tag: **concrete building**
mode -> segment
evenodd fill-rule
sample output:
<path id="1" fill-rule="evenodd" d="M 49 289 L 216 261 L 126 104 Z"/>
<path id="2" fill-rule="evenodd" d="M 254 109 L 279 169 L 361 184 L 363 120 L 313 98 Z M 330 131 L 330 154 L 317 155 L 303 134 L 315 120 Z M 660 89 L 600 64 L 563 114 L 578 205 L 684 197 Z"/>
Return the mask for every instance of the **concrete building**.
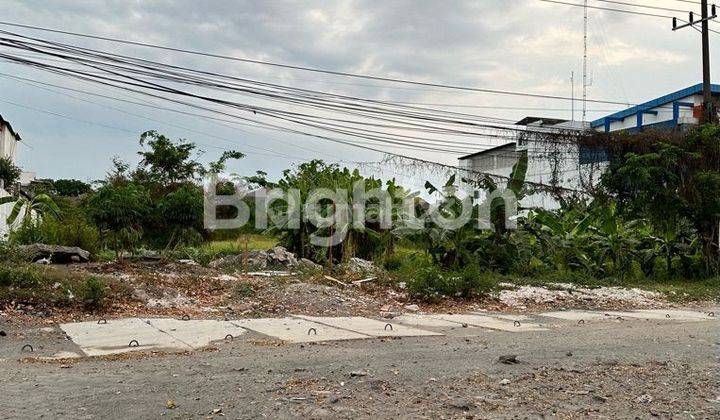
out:
<path id="1" fill-rule="evenodd" d="M 20 135 L 12 128 L 11 124 L 0 115 L 0 156 L 4 157 L 8 157 L 16 163 L 18 142 L 22 141 Z M 7 225 L 6 220 L 12 209 L 12 204 L 0 205 L 0 240 L 6 237 L 11 227 Z M 11 194 L 7 191 L 13 186 L 7 186 L 3 185 L 0 179 L 0 197 L 5 197 Z"/>
<path id="2" fill-rule="evenodd" d="M 625 130 L 631 132 L 647 129 L 676 129 L 699 124 L 702 113 L 703 93 L 702 84 L 698 84 L 618 112 L 596 120 L 590 123 L 591 128 L 597 131 L 610 132 Z M 715 99 L 720 99 L 720 85 L 712 85 L 711 90 Z"/>
<path id="3" fill-rule="evenodd" d="M 596 185 L 607 165 L 607 154 L 603 149 L 582 147 L 570 141 L 565 143 L 545 134 L 594 130 L 600 132 L 626 131 L 633 132 L 650 129 L 676 130 L 699 124 L 702 113 L 702 83 L 606 116 L 586 124 L 556 118 L 528 117 L 516 123 L 517 131 L 516 140 L 459 158 L 459 165 L 466 173 L 487 173 L 504 177 L 509 176 L 522 151 L 526 150 L 528 154 L 528 169 L 526 179 L 529 183 L 556 185 L 568 193 L 583 191 L 589 186 Z M 544 192 L 533 194 L 523 199 L 519 204 L 525 208 L 538 207 L 549 209 L 558 208 L 559 204 L 553 194 Z M 713 96 L 720 99 L 720 85 L 712 85 Z"/>

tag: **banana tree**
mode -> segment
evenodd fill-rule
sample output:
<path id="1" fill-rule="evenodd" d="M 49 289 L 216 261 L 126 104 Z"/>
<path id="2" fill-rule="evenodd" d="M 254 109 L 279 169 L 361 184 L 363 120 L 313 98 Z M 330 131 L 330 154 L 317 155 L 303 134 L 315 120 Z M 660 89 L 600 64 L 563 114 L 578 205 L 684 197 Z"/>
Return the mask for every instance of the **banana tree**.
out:
<path id="1" fill-rule="evenodd" d="M 6 223 L 10 225 L 14 224 L 22 214 L 22 223 L 32 222 L 34 217 L 41 219 L 47 216 L 59 218 L 60 214 L 60 209 L 50 196 L 43 194 L 39 194 L 30 199 L 9 196 L 0 198 L 0 205 L 14 203 L 13 207 L 10 214 L 6 219 Z"/>

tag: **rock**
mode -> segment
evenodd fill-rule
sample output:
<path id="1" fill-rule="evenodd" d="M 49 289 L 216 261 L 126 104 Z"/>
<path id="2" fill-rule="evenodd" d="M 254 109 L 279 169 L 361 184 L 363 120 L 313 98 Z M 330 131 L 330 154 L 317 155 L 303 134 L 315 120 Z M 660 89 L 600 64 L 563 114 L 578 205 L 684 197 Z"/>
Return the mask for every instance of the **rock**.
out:
<path id="1" fill-rule="evenodd" d="M 295 255 L 279 245 L 268 251 L 251 251 L 247 253 L 247 258 L 244 253 L 225 256 L 208 263 L 209 268 L 222 269 L 230 268 L 233 269 L 239 269 L 244 268 L 246 263 L 248 270 L 256 271 L 260 271 L 268 269 L 278 269 L 285 270 L 297 268 L 301 266 Z M 302 265 L 316 269 L 322 269 L 323 268 L 309 260 L 305 260 Z"/>
<path id="2" fill-rule="evenodd" d="M 503 363 L 504 364 L 518 364 L 519 362 L 517 359 L 517 355 L 504 355 L 499 357 L 499 362 Z"/>
<path id="3" fill-rule="evenodd" d="M 571 357 L 573 356 L 573 353 L 570 351 L 569 350 L 566 354 L 566 356 Z"/>
<path id="4" fill-rule="evenodd" d="M 350 259 L 347 263 L 342 264 L 341 267 L 344 271 L 347 271 L 353 274 L 359 274 L 363 275 L 368 274 L 376 274 L 379 270 L 372 261 L 368 261 L 363 259 L 354 257 Z"/>
<path id="5" fill-rule="evenodd" d="M 266 251 L 249 251 L 246 258 L 244 254 L 238 254 L 225 256 L 208 263 L 209 268 L 222 269 L 243 269 L 247 261 L 248 270 L 263 270 L 267 268 L 268 262 L 268 257 Z"/>
<path id="6" fill-rule="evenodd" d="M 160 252 L 153 250 L 143 250 L 138 256 L 141 260 L 152 261 L 158 261 L 162 259 L 163 257 Z"/>
<path id="7" fill-rule="evenodd" d="M 323 267 L 320 265 L 308 259 L 304 258 L 303 258 L 298 261 L 298 269 L 308 272 L 315 272 L 322 271 Z"/>
<path id="8" fill-rule="evenodd" d="M 176 261 L 180 264 L 195 266 L 199 265 L 198 263 L 191 259 L 181 259 Z"/>
<path id="9" fill-rule="evenodd" d="M 648 404 L 652 402 L 653 400 L 652 396 L 651 396 L 648 394 L 644 394 L 636 398 L 636 402 L 642 404 Z"/>
<path id="10" fill-rule="evenodd" d="M 461 398 L 457 398 L 451 401 L 450 401 L 448 405 L 453 408 L 459 409 L 465 411 L 466 411 L 470 410 L 471 406 L 470 402 L 464 399 Z"/>
<path id="11" fill-rule="evenodd" d="M 357 371 L 354 371 L 350 373 L 350 376 L 353 377 L 363 377 L 368 375 L 368 372 L 361 370 Z"/>
<path id="12" fill-rule="evenodd" d="M 420 307 L 419 306 L 415 304 L 411 304 L 404 307 L 404 309 L 409 311 L 412 312 L 416 312 L 420 311 Z"/>
<path id="13" fill-rule="evenodd" d="M 4 330 L 0 330 L 0 337 L 6 337 L 7 335 L 7 334 Z"/>
<path id="14" fill-rule="evenodd" d="M 505 386 L 509 385 L 512 382 L 508 379 L 503 379 L 500 381 L 500 385 Z"/>
<path id="15" fill-rule="evenodd" d="M 78 247 L 68 247 L 64 246 L 40 244 L 36 244 L 19 246 L 20 251 L 27 256 L 30 260 L 34 262 L 42 260 L 46 260 L 51 263 L 60 264 L 65 264 L 73 262 L 73 260 L 83 262 L 88 262 L 90 258 L 90 253 Z"/>
<path id="16" fill-rule="evenodd" d="M 166 403 L 166 408 L 169 409 L 175 409 L 177 407 L 176 403 L 172 400 L 167 400 Z"/>
<path id="17" fill-rule="evenodd" d="M 407 287 L 407 283 L 405 282 L 399 282 L 398 284 L 398 288 L 402 289 L 400 290 L 405 290 Z"/>
<path id="18" fill-rule="evenodd" d="M 293 268 L 298 266 L 298 262 L 296 256 L 292 253 L 288 251 L 282 246 L 276 246 L 270 250 L 266 253 L 268 260 L 268 266 L 273 267 Z"/>

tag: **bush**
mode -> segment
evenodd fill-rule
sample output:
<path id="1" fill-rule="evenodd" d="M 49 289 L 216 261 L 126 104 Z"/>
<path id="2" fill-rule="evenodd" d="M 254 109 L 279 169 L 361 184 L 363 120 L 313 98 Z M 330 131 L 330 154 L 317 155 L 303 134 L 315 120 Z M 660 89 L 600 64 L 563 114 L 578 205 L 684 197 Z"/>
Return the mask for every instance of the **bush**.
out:
<path id="1" fill-rule="evenodd" d="M 105 303 L 106 291 L 107 287 L 104 281 L 96 277 L 88 277 L 85 281 L 78 289 L 77 298 L 83 304 L 86 309 L 101 309 Z"/>
<path id="2" fill-rule="evenodd" d="M 95 226 L 89 223 L 81 217 L 70 217 L 59 220 L 51 218 L 45 218 L 39 223 L 24 223 L 10 234 L 10 241 L 17 244 L 24 244 L 43 243 L 52 245 L 71 246 L 77 246 L 94 254 L 99 250 L 100 236 L 98 230 Z"/>

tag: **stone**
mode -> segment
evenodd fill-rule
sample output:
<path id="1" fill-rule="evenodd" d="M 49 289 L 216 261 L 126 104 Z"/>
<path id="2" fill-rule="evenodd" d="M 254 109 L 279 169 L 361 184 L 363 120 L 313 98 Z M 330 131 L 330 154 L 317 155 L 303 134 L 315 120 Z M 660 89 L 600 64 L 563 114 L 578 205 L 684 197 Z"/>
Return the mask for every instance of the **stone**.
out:
<path id="1" fill-rule="evenodd" d="M 363 377 L 368 375 L 369 374 L 365 371 L 359 370 L 361 371 L 354 371 L 350 373 L 350 376 L 353 377 Z"/>
<path id="2" fill-rule="evenodd" d="M 298 261 L 298 269 L 308 272 L 315 272 L 322 271 L 323 267 L 320 265 L 308 259 L 304 258 L 303 258 Z"/>
<path id="3" fill-rule="evenodd" d="M 298 262 L 296 256 L 292 253 L 288 251 L 282 246 L 277 246 L 266 252 L 268 260 L 268 264 L 270 267 L 274 267 L 293 268 L 298 266 Z"/>
<path id="4" fill-rule="evenodd" d="M 29 259 L 34 262 L 46 260 L 50 263 L 59 264 L 67 264 L 73 262 L 73 260 L 81 262 L 89 262 L 91 253 L 78 247 L 71 247 L 54 245 L 50 245 L 37 243 L 37 244 L 19 246 L 20 251 Z"/>
<path id="5" fill-rule="evenodd" d="M 653 400 L 652 396 L 651 396 L 648 394 L 644 394 L 636 398 L 636 402 L 642 404 L 648 404 L 652 402 Z"/>
<path id="6" fill-rule="evenodd" d="M 415 304 L 410 304 L 412 305 L 407 305 L 403 308 L 406 310 L 407 310 L 411 312 L 416 312 L 420 311 L 420 307 L 419 306 Z"/>
<path id="7" fill-rule="evenodd" d="M 4 330 L 0 330 L 0 337 L 4 337 L 8 335 L 7 334 Z"/>
<path id="8" fill-rule="evenodd" d="M 342 264 L 341 267 L 344 271 L 347 271 L 353 274 L 359 274 L 363 275 L 368 274 L 373 274 L 379 271 L 372 261 L 368 261 L 363 259 L 354 257 L 350 259 L 347 263 Z"/>
<path id="9" fill-rule="evenodd" d="M 470 410 L 471 406 L 470 402 L 462 398 L 457 398 L 450 401 L 449 405 L 453 408 L 459 409 L 465 411 L 466 411 Z"/>
<path id="10" fill-rule="evenodd" d="M 517 355 L 504 355 L 499 357 L 499 362 L 505 364 L 518 364 L 519 362 L 517 359 Z"/>
<path id="11" fill-rule="evenodd" d="M 500 385 L 505 386 L 509 385 L 512 382 L 508 379 L 503 379 L 500 381 Z"/>

